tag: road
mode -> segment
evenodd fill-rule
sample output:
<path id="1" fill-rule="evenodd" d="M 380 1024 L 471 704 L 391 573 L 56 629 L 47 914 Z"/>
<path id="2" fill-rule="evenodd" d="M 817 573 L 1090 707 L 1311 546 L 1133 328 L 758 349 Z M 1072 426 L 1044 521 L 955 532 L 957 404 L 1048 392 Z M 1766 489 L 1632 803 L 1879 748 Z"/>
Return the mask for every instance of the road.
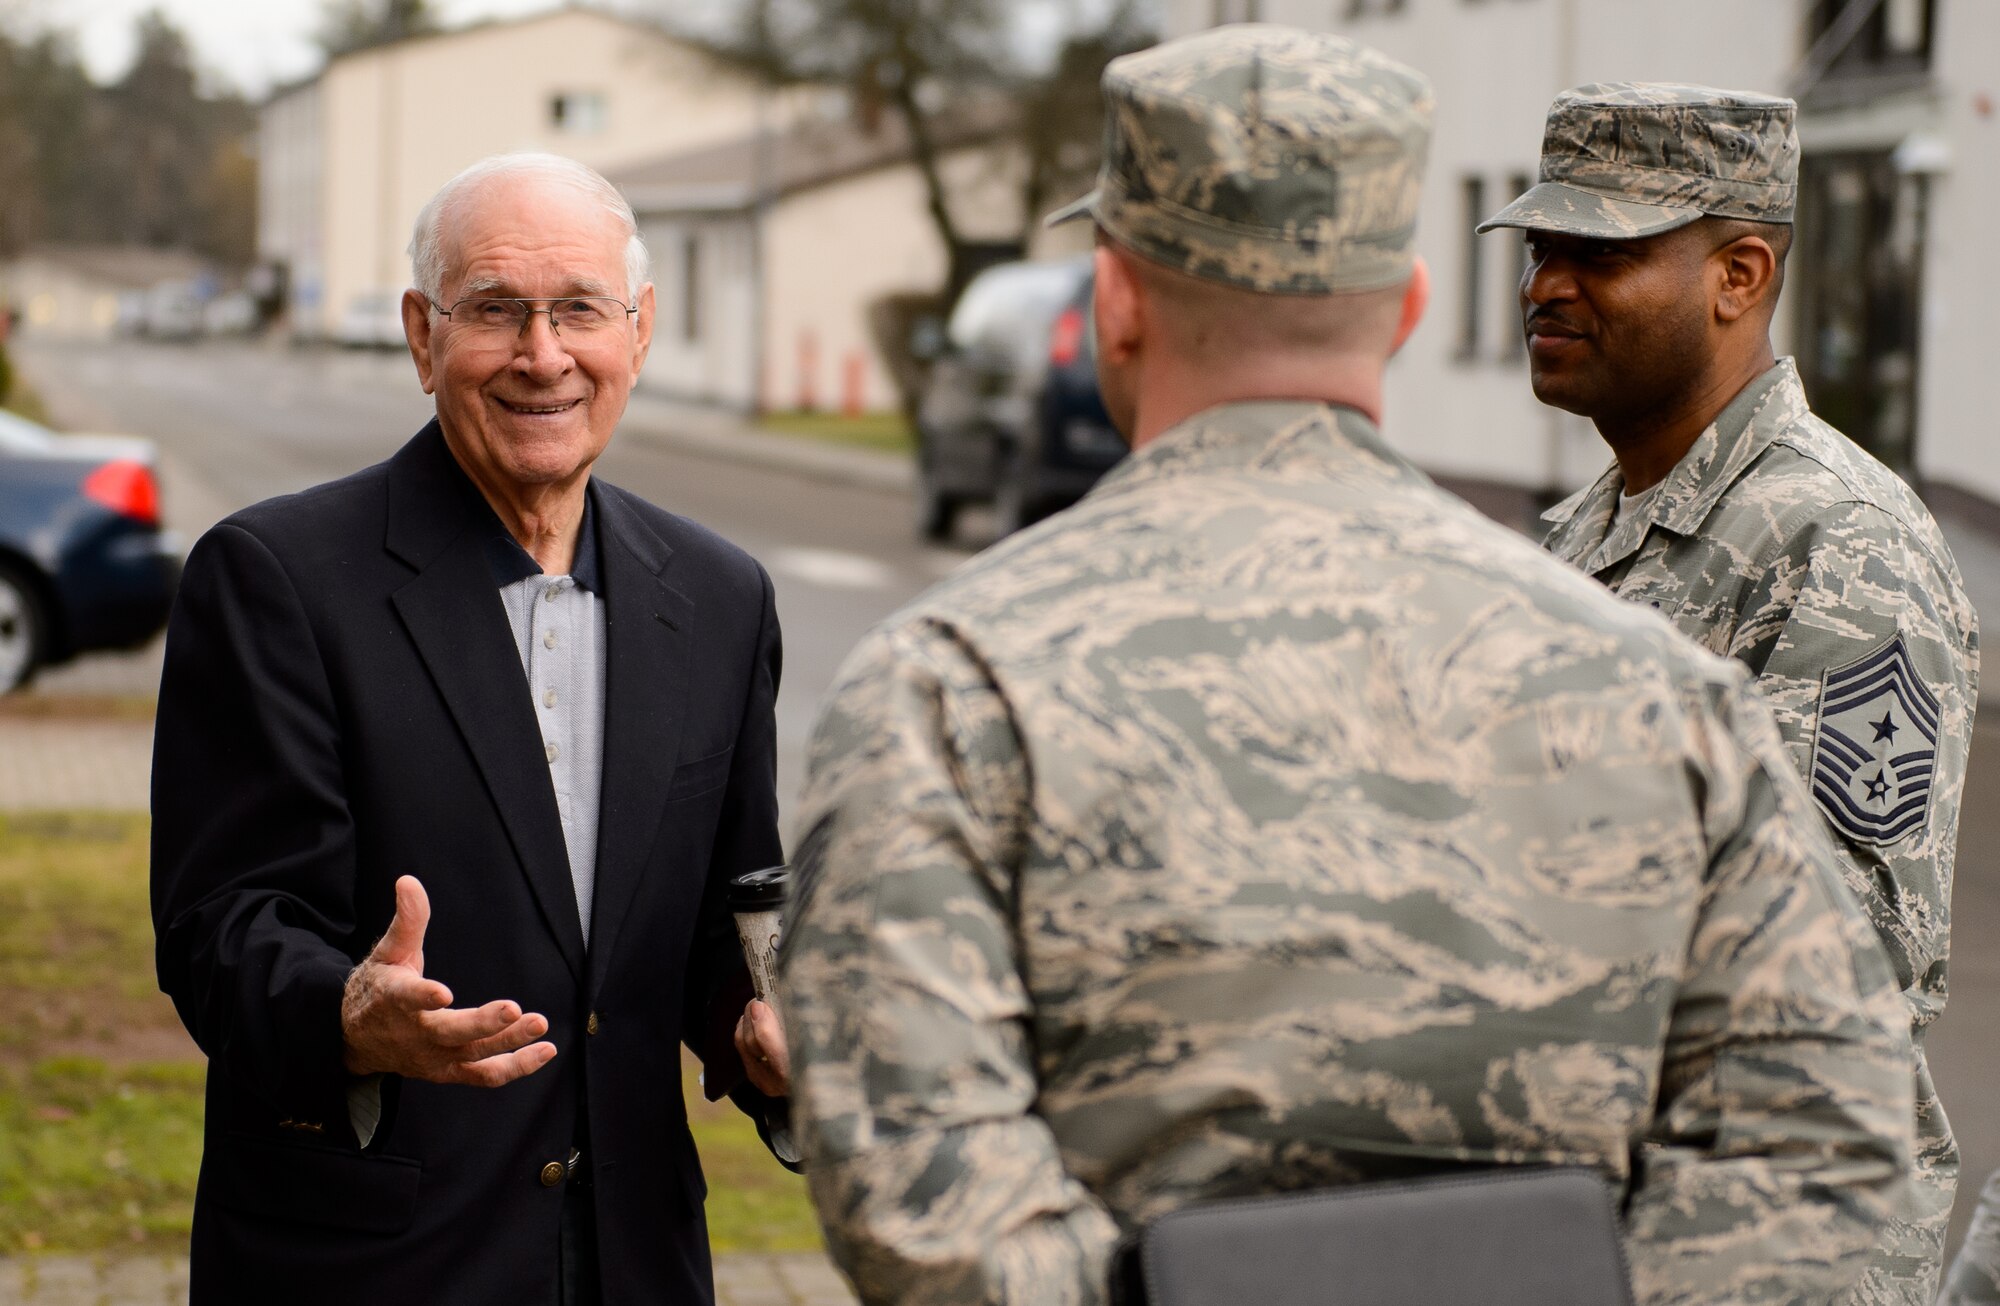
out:
<path id="1" fill-rule="evenodd" d="M 166 508 L 171 524 L 191 536 L 238 506 L 344 474 L 387 457 L 430 413 L 406 357 L 293 351 L 256 346 L 171 347 L 124 344 L 82 351 L 23 344 L 20 359 L 66 425 L 149 435 L 162 444 Z M 601 466 L 607 478 L 718 531 L 755 554 L 772 571 L 788 647 L 779 711 L 781 793 L 789 810 L 799 784 L 801 756 L 816 705 L 846 652 L 869 626 L 959 564 L 970 550 L 920 547 L 912 537 L 908 504 L 896 495 L 698 455 L 626 432 L 615 439 Z M 1954 914 L 1951 1001 L 1930 1042 L 1934 1071 L 1964 1152 L 1964 1180 L 1951 1236 L 1955 1247 L 1981 1181 L 2000 1157 L 2000 951 L 2000 875 L 2000 711 L 1988 711 L 1977 731 L 1962 820 Z M 51 678 L 51 686 L 150 692 L 157 677 L 157 653 L 89 663 Z M 1993 540 L 1966 540 L 1958 549 L 1974 594 L 1994 592 L 2000 568 L 1972 560 L 1996 556 Z"/>
<path id="2" fill-rule="evenodd" d="M 345 475 L 389 456 L 428 419 L 431 409 L 406 355 L 336 351 L 297 351 L 252 345 L 171 346 L 130 343 L 78 351 L 22 343 L 19 358 L 65 427 L 148 435 L 162 446 L 164 513 L 188 541 L 238 507 Z M 607 479 L 723 534 L 762 561 L 772 574 L 786 643 L 778 711 L 781 795 L 788 813 L 796 796 L 813 711 L 844 656 L 870 626 L 960 564 L 972 551 L 918 545 L 907 501 L 890 494 L 713 458 L 620 432 L 598 466 Z M 157 680 L 157 661 L 141 660 L 126 673 L 81 666 L 54 685 L 149 692 Z M 128 675 L 130 683 L 107 683 L 107 675 Z M 976 543 L 974 520 L 963 534 Z"/>

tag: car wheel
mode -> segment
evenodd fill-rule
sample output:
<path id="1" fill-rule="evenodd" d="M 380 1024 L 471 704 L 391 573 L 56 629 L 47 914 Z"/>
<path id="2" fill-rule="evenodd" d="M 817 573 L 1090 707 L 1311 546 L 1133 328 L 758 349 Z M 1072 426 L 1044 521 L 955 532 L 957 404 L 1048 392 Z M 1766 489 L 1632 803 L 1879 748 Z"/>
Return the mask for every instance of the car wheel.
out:
<path id="1" fill-rule="evenodd" d="M 995 491 L 993 505 L 996 542 L 1034 523 L 1042 516 L 1028 494 L 1028 474 L 1017 451 L 1008 457 L 1004 463 Z"/>
<path id="2" fill-rule="evenodd" d="M 46 652 L 47 616 L 36 589 L 24 571 L 15 565 L 0 562 L 0 694 L 10 692 L 27 684 Z"/>
<path id="3" fill-rule="evenodd" d="M 915 506 L 917 530 L 922 539 L 935 542 L 945 541 L 951 536 L 959 505 L 958 499 L 942 491 L 937 473 L 928 459 L 919 456 L 915 486 Z"/>

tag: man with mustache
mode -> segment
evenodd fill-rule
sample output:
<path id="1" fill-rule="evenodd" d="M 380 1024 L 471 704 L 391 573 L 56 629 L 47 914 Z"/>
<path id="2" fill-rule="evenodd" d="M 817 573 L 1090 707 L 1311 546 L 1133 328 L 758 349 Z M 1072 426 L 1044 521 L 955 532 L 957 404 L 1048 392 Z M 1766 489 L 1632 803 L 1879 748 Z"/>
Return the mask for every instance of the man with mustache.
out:
<path id="1" fill-rule="evenodd" d="M 1935 1291 L 1959 1153 L 1924 1059 L 1922 1034 L 1944 1008 L 1949 901 L 1960 801 L 1976 703 L 1977 621 L 1950 552 L 1928 510 L 1890 470 L 1810 412 L 1794 363 L 1776 358 L 1769 338 L 1791 240 L 1799 155 L 1792 100 L 1691 85 L 1588 84 L 1558 96 L 1547 118 L 1538 185 L 1478 228 L 1523 228 L 1529 252 L 1520 291 L 1534 394 L 1545 403 L 1592 418 L 1616 461 L 1593 485 L 1550 510 L 1546 547 L 1632 601 L 1656 610 L 1709 649 L 1751 669 L 1840 852 L 1847 881 L 1874 920 L 1909 1004 L 1916 1054 L 1918 1173 L 1911 1204 L 1876 1254 L 1851 1301 L 1928 1303 Z"/>

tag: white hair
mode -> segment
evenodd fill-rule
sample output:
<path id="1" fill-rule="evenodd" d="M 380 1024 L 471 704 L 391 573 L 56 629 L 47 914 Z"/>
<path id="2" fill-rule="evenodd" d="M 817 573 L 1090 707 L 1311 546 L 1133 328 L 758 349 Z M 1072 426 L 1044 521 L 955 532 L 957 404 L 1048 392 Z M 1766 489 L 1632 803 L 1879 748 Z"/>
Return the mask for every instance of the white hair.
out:
<path id="1" fill-rule="evenodd" d="M 500 177 L 535 176 L 560 182 L 601 203 L 605 211 L 618 218 L 628 235 L 624 252 L 628 299 L 636 301 L 641 287 L 650 279 L 650 257 L 640 236 L 633 209 L 622 193 L 594 169 L 569 158 L 547 153 L 524 152 L 497 155 L 478 161 L 447 182 L 425 205 L 417 217 L 408 250 L 416 288 L 440 308 L 447 274 L 448 249 L 447 232 L 467 201 L 484 183 Z"/>

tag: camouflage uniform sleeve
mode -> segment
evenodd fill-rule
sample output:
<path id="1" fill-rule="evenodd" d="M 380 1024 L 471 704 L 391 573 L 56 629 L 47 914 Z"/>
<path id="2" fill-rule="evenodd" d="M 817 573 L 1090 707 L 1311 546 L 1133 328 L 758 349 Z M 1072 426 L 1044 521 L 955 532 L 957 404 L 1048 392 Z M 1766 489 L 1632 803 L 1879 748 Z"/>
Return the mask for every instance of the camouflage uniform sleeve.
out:
<path id="1" fill-rule="evenodd" d="M 1977 633 L 1956 576 L 1930 554 L 1899 519 L 1875 506 L 1848 502 L 1824 511 L 1793 536 L 1751 592 L 1728 653 L 1751 669 L 1772 708 L 1791 758 L 1828 817 L 1849 887 L 1860 899 L 1880 934 L 1919 1029 L 1933 1021 L 1943 1008 L 1951 874 L 1976 695 Z M 1912 718 L 1885 687 L 1868 701 L 1894 710 L 1895 736 L 1882 742 L 1884 757 L 1923 747 L 1922 730 L 1934 751 L 1923 821 L 1913 829 L 1875 828 L 1865 802 L 1873 758 L 1849 772 L 1833 750 L 1820 757 L 1823 696 L 1844 669 L 1864 666 L 1899 639 L 1907 653 L 1907 671 L 1936 699 L 1934 725 Z M 1836 818 L 1842 789 L 1864 801 L 1859 820 Z M 1876 748 L 1876 730 L 1857 740 L 1865 751 Z"/>
<path id="2" fill-rule="evenodd" d="M 1083 1304 L 1103 1301 L 1116 1228 L 1104 1209 L 1063 1167 L 1053 1135 L 1034 1111 L 1038 1085 L 1027 1021 L 1031 1003 L 1019 969 L 1014 881 L 1028 830 L 1031 778 L 1005 701 L 973 652 L 939 626 L 914 626 L 871 636 L 852 657 L 814 732 L 791 912 L 780 962 L 782 1008 L 794 1060 L 793 1101 L 813 1196 L 833 1255 L 866 1302 Z"/>
<path id="3" fill-rule="evenodd" d="M 1627 1220 L 1635 1288 L 1648 1306 L 1755 1301 L 1828 1301 L 1855 1277 L 1903 1189 L 1911 1165 L 1913 1107 L 1907 1022 L 1885 958 L 1868 924 L 1841 887 L 1832 856 L 1763 707 L 1745 685 L 1696 716 L 1711 867 L 1666 1037 L 1656 1121 L 1638 1157 Z"/>
<path id="4" fill-rule="evenodd" d="M 1996 1171 L 1987 1179 L 1963 1243 L 1947 1274 L 1938 1306 L 1993 1306 L 2000 1303 L 2000 1171 Z"/>

